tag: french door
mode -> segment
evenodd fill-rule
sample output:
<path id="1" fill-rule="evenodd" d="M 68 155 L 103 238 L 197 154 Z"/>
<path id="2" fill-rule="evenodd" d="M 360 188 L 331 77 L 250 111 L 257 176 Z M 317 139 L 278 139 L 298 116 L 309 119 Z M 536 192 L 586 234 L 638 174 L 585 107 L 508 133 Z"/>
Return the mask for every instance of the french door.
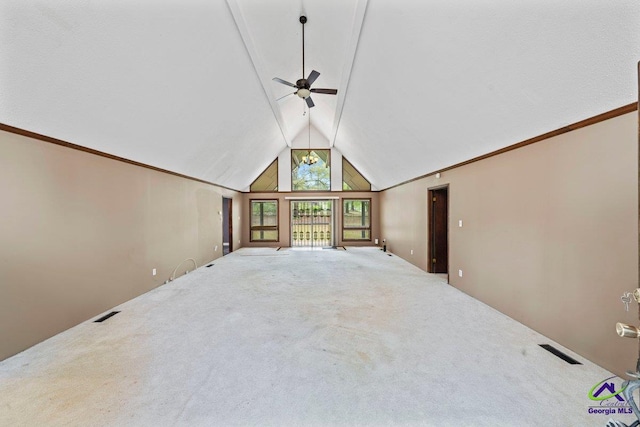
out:
<path id="1" fill-rule="evenodd" d="M 315 248 L 329 247 L 334 245 L 333 226 L 333 200 L 306 200 L 302 201 L 291 201 L 291 247 L 306 247 Z"/>

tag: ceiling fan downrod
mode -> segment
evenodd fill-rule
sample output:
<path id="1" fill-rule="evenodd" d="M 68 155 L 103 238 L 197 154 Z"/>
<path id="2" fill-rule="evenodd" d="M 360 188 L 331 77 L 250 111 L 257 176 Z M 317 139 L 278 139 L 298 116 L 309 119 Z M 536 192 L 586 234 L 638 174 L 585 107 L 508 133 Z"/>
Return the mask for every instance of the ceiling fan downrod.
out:
<path id="1" fill-rule="evenodd" d="M 307 21 L 307 17 L 303 15 L 298 18 L 302 25 L 302 78 L 304 78 L 305 74 L 305 37 L 304 28 Z"/>

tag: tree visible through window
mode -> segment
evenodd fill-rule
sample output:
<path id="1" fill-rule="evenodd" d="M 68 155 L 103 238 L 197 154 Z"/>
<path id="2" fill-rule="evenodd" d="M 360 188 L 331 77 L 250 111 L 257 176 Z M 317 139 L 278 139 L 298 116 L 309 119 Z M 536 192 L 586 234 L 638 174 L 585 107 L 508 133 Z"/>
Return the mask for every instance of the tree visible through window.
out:
<path id="1" fill-rule="evenodd" d="M 343 240 L 347 241 L 352 240 L 371 240 L 370 199 L 343 199 Z"/>
<path id="2" fill-rule="evenodd" d="M 330 191 L 331 187 L 330 156 L 330 150 L 310 150 L 311 156 L 319 160 L 314 164 L 310 165 L 304 164 L 302 157 L 309 155 L 309 150 L 291 150 L 292 156 L 292 189 L 295 191 Z"/>
<path id="3" fill-rule="evenodd" d="M 278 200 L 251 200 L 251 241 L 278 241 Z"/>

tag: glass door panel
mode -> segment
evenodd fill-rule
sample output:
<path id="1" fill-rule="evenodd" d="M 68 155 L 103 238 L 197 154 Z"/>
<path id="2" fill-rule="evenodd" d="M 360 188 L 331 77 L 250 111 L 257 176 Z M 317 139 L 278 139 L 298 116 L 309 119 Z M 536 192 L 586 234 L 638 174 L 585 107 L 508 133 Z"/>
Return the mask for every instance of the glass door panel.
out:
<path id="1" fill-rule="evenodd" d="M 313 201 L 291 201 L 291 247 L 316 247 L 320 248 L 333 246 L 333 200 L 315 200 Z"/>

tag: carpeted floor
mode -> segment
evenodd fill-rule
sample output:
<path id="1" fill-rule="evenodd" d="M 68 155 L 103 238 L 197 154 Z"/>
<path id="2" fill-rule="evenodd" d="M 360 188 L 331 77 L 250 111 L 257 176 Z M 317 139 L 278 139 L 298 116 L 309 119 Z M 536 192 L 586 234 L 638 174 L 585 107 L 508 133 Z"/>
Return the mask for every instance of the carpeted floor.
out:
<path id="1" fill-rule="evenodd" d="M 101 323 L 86 322 L 0 363 L 0 426 L 26 425 L 130 426 L 183 425 L 221 426 L 246 425 L 288 426 L 309 425 L 550 426 L 603 426 L 612 415 L 588 413 L 594 403 L 587 396 L 592 386 L 613 375 L 446 284 L 441 276 L 429 275 L 396 257 L 373 248 L 349 248 L 337 251 L 301 251 L 266 249 L 242 249 L 215 261 L 212 268 L 202 268 L 115 308 L 119 313 Z M 572 366 L 538 346 L 548 342 L 584 364 Z M 630 415 L 613 415 L 629 423 Z"/>

